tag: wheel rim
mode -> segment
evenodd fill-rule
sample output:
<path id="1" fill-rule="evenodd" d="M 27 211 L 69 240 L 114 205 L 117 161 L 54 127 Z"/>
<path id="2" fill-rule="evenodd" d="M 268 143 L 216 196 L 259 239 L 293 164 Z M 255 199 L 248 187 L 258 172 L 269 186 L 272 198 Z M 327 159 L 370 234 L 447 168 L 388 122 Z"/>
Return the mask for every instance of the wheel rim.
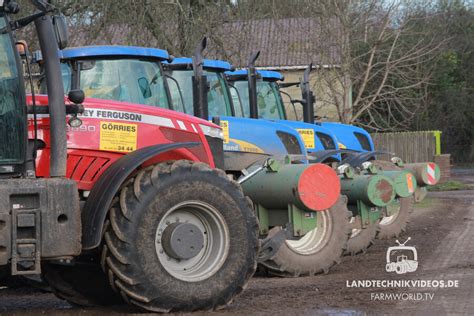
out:
<path id="1" fill-rule="evenodd" d="M 394 208 L 395 210 L 396 211 L 392 211 L 392 215 L 384 217 L 381 219 L 380 224 L 381 226 L 388 225 L 392 224 L 397 218 L 399 214 L 401 206 L 399 201 L 400 200 L 396 199 L 388 206 L 386 207 Z"/>
<path id="2" fill-rule="evenodd" d="M 316 224 L 316 228 L 310 231 L 298 240 L 287 240 L 285 241 L 287 245 L 290 249 L 296 253 L 303 255 L 310 255 L 318 252 L 325 246 L 329 239 L 331 234 L 332 228 L 332 220 L 328 213 L 329 209 L 325 211 L 317 212 Z"/>
<path id="3" fill-rule="evenodd" d="M 187 201 L 179 204 L 168 210 L 159 223 L 156 231 L 155 244 L 156 251 L 158 258 L 164 269 L 174 277 L 183 281 L 192 282 L 201 281 L 210 277 L 218 271 L 226 260 L 228 254 L 230 243 L 229 232 L 225 220 L 216 208 L 206 203 L 199 201 Z M 167 227 L 177 223 L 190 224 L 199 229 L 198 233 L 202 233 L 202 249 L 190 259 L 177 259 L 167 252 L 162 238 Z"/>

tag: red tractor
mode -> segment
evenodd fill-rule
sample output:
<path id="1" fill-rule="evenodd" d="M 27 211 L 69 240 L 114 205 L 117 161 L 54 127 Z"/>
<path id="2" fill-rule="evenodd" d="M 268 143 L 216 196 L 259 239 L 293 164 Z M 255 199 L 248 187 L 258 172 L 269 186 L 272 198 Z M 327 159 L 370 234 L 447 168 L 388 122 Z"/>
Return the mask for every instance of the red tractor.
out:
<path id="1" fill-rule="evenodd" d="M 258 228 L 251 202 L 244 195 L 239 185 L 227 177 L 224 172 L 214 168 L 222 147 L 222 133 L 219 127 L 204 120 L 151 106 L 129 107 L 122 103 L 91 99 L 84 102 L 84 94 L 77 90 L 70 92 L 65 102 L 57 48 L 64 48 L 67 41 L 66 23 L 53 6 L 41 0 L 33 0 L 39 12 L 13 22 L 8 16 L 19 11 L 16 1 L 0 1 L 0 26 L 4 31 L 0 36 L 0 95 L 0 196 L 0 270 L 21 276 L 42 275 L 57 295 L 73 303 L 84 305 L 126 302 L 149 311 L 179 311 L 208 310 L 225 306 L 243 289 L 255 270 L 258 245 Z M 12 30 L 25 26 L 31 22 L 35 23 L 44 63 L 47 97 L 33 97 L 26 103 L 20 57 L 15 49 Z M 66 114 L 70 115 L 69 125 L 66 124 Z"/>

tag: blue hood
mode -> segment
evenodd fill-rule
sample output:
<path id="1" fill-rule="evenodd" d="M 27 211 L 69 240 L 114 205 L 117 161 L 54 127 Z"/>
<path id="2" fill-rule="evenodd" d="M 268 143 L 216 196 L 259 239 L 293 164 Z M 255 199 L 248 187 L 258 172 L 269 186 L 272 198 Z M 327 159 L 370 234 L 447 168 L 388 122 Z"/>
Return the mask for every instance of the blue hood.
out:
<path id="1" fill-rule="evenodd" d="M 294 129 L 282 124 L 269 121 L 225 116 L 221 116 L 220 118 L 224 133 L 226 136 L 224 147 L 224 151 L 238 151 L 259 153 L 263 153 L 280 157 L 290 154 L 301 155 L 306 155 L 303 141 L 299 134 Z M 289 150 L 288 141 L 294 141 L 296 145 L 290 146 L 293 150 Z"/>
<path id="2" fill-rule="evenodd" d="M 321 126 L 333 132 L 336 136 L 339 142 L 341 149 L 346 149 L 358 151 L 374 151 L 374 146 L 373 142 L 369 133 L 363 129 L 355 126 L 346 124 L 330 122 L 321 122 Z"/>

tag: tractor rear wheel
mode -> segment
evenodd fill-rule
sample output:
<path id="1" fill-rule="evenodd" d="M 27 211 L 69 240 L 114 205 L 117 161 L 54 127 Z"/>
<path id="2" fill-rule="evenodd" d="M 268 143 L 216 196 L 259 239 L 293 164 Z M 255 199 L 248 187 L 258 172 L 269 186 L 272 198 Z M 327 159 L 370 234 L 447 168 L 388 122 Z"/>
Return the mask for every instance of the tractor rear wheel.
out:
<path id="1" fill-rule="evenodd" d="M 317 218 L 316 222 L 317 227 L 306 234 L 298 240 L 285 239 L 278 243 L 279 249 L 269 249 L 271 254 L 266 254 L 266 250 L 262 252 L 259 262 L 263 268 L 270 274 L 285 277 L 311 276 L 320 273 L 327 273 L 332 266 L 340 262 L 341 257 L 345 249 L 350 233 L 349 221 L 350 215 L 346 205 L 347 201 L 346 196 L 341 196 L 336 204 L 328 210 L 316 213 Z M 263 242 L 264 245 L 273 239 L 281 238 L 283 232 L 281 227 L 276 227 L 271 229 L 267 237 Z"/>
<path id="2" fill-rule="evenodd" d="M 404 198 L 398 197 L 387 207 L 392 208 L 390 216 L 383 217 L 380 222 L 380 230 L 377 235 L 377 239 L 388 239 L 392 238 L 397 237 L 404 231 L 409 220 L 410 215 L 414 208 L 414 196 L 410 196 Z M 385 171 L 394 170 L 403 170 L 391 162 L 387 161 L 375 160 L 371 162 L 380 168 Z"/>
<path id="3" fill-rule="evenodd" d="M 111 284 L 126 301 L 145 310 L 157 312 L 211 310 L 224 307 L 245 288 L 248 281 L 255 271 L 258 248 L 258 225 L 250 200 L 244 196 L 238 184 L 230 180 L 223 171 L 210 169 L 206 164 L 187 161 L 178 161 L 159 164 L 139 171 L 135 177 L 124 184 L 110 210 L 103 249 L 103 265 Z"/>

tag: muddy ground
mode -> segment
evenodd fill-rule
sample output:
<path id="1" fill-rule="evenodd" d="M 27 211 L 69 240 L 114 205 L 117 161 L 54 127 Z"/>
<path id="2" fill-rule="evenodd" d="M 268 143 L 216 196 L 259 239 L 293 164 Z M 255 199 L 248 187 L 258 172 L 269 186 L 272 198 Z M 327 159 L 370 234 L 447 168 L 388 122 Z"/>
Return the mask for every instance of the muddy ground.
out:
<path id="1" fill-rule="evenodd" d="M 398 275 L 384 271 L 387 247 L 396 246 L 395 240 L 378 241 L 366 253 L 352 257 L 346 257 L 326 275 L 294 279 L 286 279 L 267 277 L 254 277 L 246 291 L 227 308 L 214 314 L 283 314 L 312 315 L 317 314 L 338 315 L 389 314 L 474 314 L 474 190 L 430 193 L 429 198 L 416 208 L 406 233 L 398 239 L 402 242 L 411 237 L 407 245 L 414 245 L 418 253 L 419 268 L 416 272 Z M 24 287 L 15 289 L 5 288 L 0 289 L 0 315 L 26 314 L 59 314 L 78 315 L 127 314 L 137 312 L 127 307 L 118 307 L 103 309 L 86 309 L 72 306 L 48 293 Z M 445 280 L 458 281 L 460 285 L 456 288 L 360 288 L 348 286 L 354 280 Z M 474 169 L 463 169 L 453 172 L 454 177 L 468 183 L 474 183 Z M 395 299 L 380 299 L 387 294 L 402 295 Z"/>

